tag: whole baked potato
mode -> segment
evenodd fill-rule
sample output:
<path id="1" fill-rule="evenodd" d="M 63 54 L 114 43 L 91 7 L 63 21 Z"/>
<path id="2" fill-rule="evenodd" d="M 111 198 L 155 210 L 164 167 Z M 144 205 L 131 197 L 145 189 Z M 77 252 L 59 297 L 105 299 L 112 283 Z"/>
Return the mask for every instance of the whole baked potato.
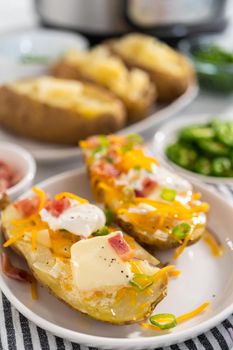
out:
<path id="1" fill-rule="evenodd" d="M 136 68 L 129 69 L 120 58 L 112 54 L 108 48 L 103 46 L 98 46 L 86 52 L 73 50 L 67 52 L 63 56 L 51 69 L 51 73 L 56 77 L 81 80 L 91 82 L 101 86 L 107 89 L 113 93 L 122 101 L 126 108 L 128 121 L 133 122 L 137 121 L 146 117 L 154 104 L 156 99 L 156 87 L 151 81 L 149 75 L 143 70 Z"/>
<path id="2" fill-rule="evenodd" d="M 51 77 L 40 77 L 29 80 L 24 80 L 10 83 L 0 87 L 0 126 L 18 135 L 40 141 L 51 142 L 61 144 L 76 145 L 81 138 L 97 133 L 101 133 L 106 134 L 121 129 L 125 124 L 126 119 L 125 109 L 120 100 L 119 100 L 109 92 L 100 88 L 93 84 L 59 79 Z"/>
<path id="3" fill-rule="evenodd" d="M 139 68 L 145 71 L 149 74 L 157 89 L 158 95 L 158 101 L 163 102 L 168 102 L 173 100 L 182 95 L 195 78 L 194 70 L 191 64 L 187 58 L 166 44 L 151 36 L 135 33 L 121 37 L 123 38 L 110 40 L 106 42 L 107 47 L 115 54 L 119 56 L 130 68 Z"/>

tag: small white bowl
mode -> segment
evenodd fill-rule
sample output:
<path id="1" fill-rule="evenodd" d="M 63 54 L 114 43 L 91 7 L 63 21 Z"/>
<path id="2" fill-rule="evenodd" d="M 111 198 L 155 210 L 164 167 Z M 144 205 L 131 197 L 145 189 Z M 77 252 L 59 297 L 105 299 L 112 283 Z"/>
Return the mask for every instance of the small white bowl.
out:
<path id="1" fill-rule="evenodd" d="M 32 76 L 45 74 L 50 64 L 67 50 L 72 49 L 85 50 L 89 44 L 87 40 L 81 35 L 58 30 L 42 29 L 31 29 L 5 34 L 0 36 L 0 82 L 3 83 L 9 81 L 28 77 Z M 40 61 L 27 63 L 22 63 L 22 58 L 29 57 L 40 57 Z"/>
<path id="2" fill-rule="evenodd" d="M 206 124 L 213 119 L 218 118 L 222 120 L 233 120 L 232 114 L 228 114 L 217 116 L 203 114 L 205 115 L 197 115 L 183 116 L 179 118 L 172 119 L 162 125 L 157 131 L 154 136 L 153 143 L 153 151 L 156 157 L 160 162 L 160 163 L 169 168 L 174 170 L 191 181 L 198 181 L 205 182 L 211 184 L 224 184 L 233 185 L 233 177 L 218 177 L 202 175 L 185 169 L 172 162 L 166 155 L 166 149 L 168 145 L 173 143 L 177 141 L 179 132 L 183 127 L 187 127 L 196 124 L 200 125 L 202 124 Z"/>
<path id="3" fill-rule="evenodd" d="M 7 194 L 8 194 L 11 200 L 16 198 L 31 186 L 35 176 L 36 170 L 36 164 L 34 159 L 28 151 L 19 146 L 15 144 L 4 142 L 0 142 L 0 160 L 2 160 L 8 164 L 12 166 L 15 171 L 22 175 L 20 181 L 15 185 L 7 190 Z"/>

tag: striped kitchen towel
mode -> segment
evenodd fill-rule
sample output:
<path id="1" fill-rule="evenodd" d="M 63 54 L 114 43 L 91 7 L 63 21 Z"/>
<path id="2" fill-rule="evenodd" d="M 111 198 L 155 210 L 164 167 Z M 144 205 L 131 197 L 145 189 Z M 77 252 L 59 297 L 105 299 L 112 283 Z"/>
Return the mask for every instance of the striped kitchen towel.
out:
<path id="1" fill-rule="evenodd" d="M 13 307 L 4 295 L 0 292 L 0 336 L 0 350 L 98 350 L 97 348 L 82 346 L 60 338 L 38 327 L 28 320 Z M 233 350 L 233 314 L 229 318 L 216 327 L 205 333 L 200 335 L 195 338 L 188 340 L 183 343 L 172 345 L 168 347 L 154 349 L 157 350 Z M 214 186 L 210 186 L 221 193 L 225 198 L 233 203 L 233 188 L 222 185 Z"/>

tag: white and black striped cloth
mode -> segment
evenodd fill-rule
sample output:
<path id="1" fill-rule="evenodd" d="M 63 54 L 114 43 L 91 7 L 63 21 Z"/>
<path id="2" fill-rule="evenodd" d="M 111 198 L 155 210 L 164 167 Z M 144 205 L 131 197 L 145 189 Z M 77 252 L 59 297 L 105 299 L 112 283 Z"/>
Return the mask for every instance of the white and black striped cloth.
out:
<path id="1" fill-rule="evenodd" d="M 0 292 L 0 350 L 99 350 L 95 348 L 82 346 L 60 338 L 49 333 L 29 321 L 13 307 L 4 295 Z M 233 350 L 233 314 L 228 319 L 204 334 L 202 334 L 195 338 L 166 348 L 158 348 L 153 350 Z M 216 186 L 211 186 L 218 190 L 226 199 L 233 202 L 233 188 L 220 185 Z"/>

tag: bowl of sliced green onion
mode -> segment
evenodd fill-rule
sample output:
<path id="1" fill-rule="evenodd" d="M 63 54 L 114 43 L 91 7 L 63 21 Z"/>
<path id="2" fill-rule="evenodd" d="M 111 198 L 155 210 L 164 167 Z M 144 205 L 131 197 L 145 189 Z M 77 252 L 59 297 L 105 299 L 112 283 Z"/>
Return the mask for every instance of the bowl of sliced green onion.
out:
<path id="1" fill-rule="evenodd" d="M 218 92 L 227 93 L 233 92 L 233 46 L 232 37 L 228 40 L 226 46 L 221 37 L 219 41 L 216 37 L 209 37 L 196 38 L 189 40 L 184 40 L 179 43 L 179 49 L 191 59 L 193 63 L 196 70 L 199 83 L 201 87 L 206 89 Z"/>
<path id="2" fill-rule="evenodd" d="M 216 183 L 226 183 L 233 184 L 233 115 L 223 116 L 219 117 L 206 115 L 199 115 L 201 116 L 183 117 L 166 123 L 155 133 L 153 144 L 153 150 L 155 155 L 162 164 L 169 167 L 173 167 L 177 171 L 191 180 L 197 180 L 215 184 Z"/>

